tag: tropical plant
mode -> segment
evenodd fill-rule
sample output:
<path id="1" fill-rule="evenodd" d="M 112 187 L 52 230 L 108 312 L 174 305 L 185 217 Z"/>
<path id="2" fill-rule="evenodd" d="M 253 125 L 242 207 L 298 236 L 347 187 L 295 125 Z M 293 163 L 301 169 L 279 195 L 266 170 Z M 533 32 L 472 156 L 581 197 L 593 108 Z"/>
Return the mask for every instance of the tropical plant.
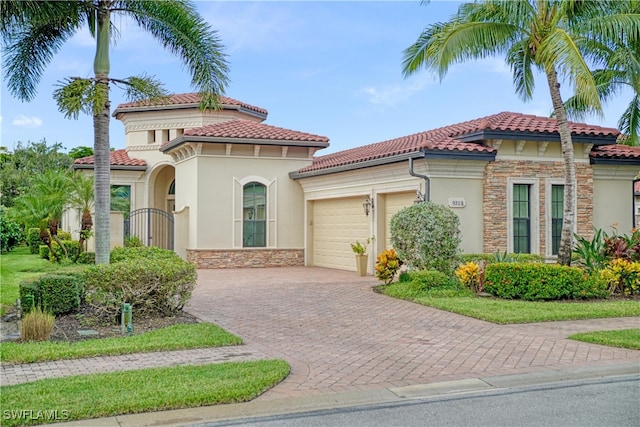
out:
<path id="1" fill-rule="evenodd" d="M 456 214 L 449 208 L 432 202 L 413 204 L 398 211 L 391 219 L 390 224 L 391 243 L 404 263 L 411 269 L 420 270 L 434 269 L 446 274 L 451 274 L 454 270 L 461 240 L 459 228 L 460 221 Z"/>
<path id="2" fill-rule="evenodd" d="M 608 44 L 603 43 L 598 45 L 595 51 L 596 61 L 601 68 L 592 71 L 593 77 L 597 85 L 597 89 L 602 99 L 606 100 L 612 98 L 626 88 L 631 89 L 631 99 L 618 122 L 618 127 L 625 136 L 620 143 L 633 146 L 640 146 L 640 44 L 639 40 L 631 41 L 624 32 L 611 34 L 613 40 Z M 589 111 L 589 106 L 581 103 L 579 97 L 571 97 L 566 101 L 565 106 L 570 117 L 583 121 Z M 618 7 L 620 12 L 628 12 L 640 14 L 640 3 L 636 1 L 618 1 L 613 4 Z"/>
<path id="3" fill-rule="evenodd" d="M 640 294 L 640 262 L 632 261 L 622 258 L 616 258 L 609 262 L 604 269 L 600 271 L 601 278 L 605 280 L 609 286 L 609 292 L 612 294 L 618 294 L 629 295 Z"/>
<path id="4" fill-rule="evenodd" d="M 112 18 L 118 15 L 129 17 L 140 27 L 149 33 L 171 52 L 181 59 L 192 76 L 192 85 L 199 90 L 202 109 L 218 107 L 218 95 L 222 93 L 227 83 L 227 63 L 217 34 L 198 13 L 194 5 L 187 0 L 149 1 L 117 0 L 49 1 L 30 0 L 20 1 L 1 0 L 0 5 L 0 34 L 3 44 L 3 62 L 8 90 L 13 95 L 24 101 L 32 101 L 45 67 L 62 45 L 87 24 L 96 42 L 93 78 L 71 77 L 53 93 L 59 107 L 66 117 L 77 118 L 80 112 L 93 115 L 94 128 L 95 216 L 96 264 L 109 263 L 110 237 L 109 223 L 110 195 L 110 148 L 109 139 L 110 105 L 109 93 L 111 85 L 123 86 L 130 100 L 161 99 L 168 94 L 158 82 L 149 76 L 136 76 L 123 79 L 110 78 L 110 45 L 114 43 L 117 32 L 112 26 Z"/>
<path id="5" fill-rule="evenodd" d="M 525 100 L 532 98 L 535 82 L 533 68 L 542 71 L 546 77 L 561 144 L 564 163 L 564 204 L 563 223 L 558 258 L 560 264 L 570 265 L 573 245 L 573 231 L 575 224 L 575 166 L 571 131 L 560 91 L 560 79 L 568 81 L 578 102 L 593 111 L 602 112 L 597 84 L 588 66 L 596 45 L 612 46 L 622 33 L 632 46 L 640 36 L 640 16 L 622 11 L 612 0 L 588 0 L 577 2 L 573 0 L 487 0 L 462 4 L 455 15 L 447 22 L 430 25 L 421 33 L 416 42 L 404 51 L 403 70 L 405 77 L 413 74 L 423 67 L 437 72 L 442 79 L 452 64 L 502 54 L 512 71 L 516 92 Z"/>
<path id="6" fill-rule="evenodd" d="M 56 261 L 60 261 L 58 253 L 53 250 L 51 240 L 55 241 L 60 247 L 65 257 L 68 256 L 66 248 L 58 236 L 58 228 L 64 207 L 68 200 L 69 188 L 69 177 L 66 172 L 51 170 L 33 178 L 29 192 L 22 194 L 15 199 L 15 205 L 13 209 L 13 214 L 28 227 L 38 227 L 40 231 L 40 237 L 43 243 L 49 247 L 50 253 L 55 254 Z"/>
<path id="7" fill-rule="evenodd" d="M 366 255 L 367 247 L 371 242 L 373 238 L 367 238 L 363 245 L 360 241 L 356 241 L 350 244 L 352 251 L 357 255 Z"/>
<path id="8" fill-rule="evenodd" d="M 456 276 L 460 279 L 460 282 L 472 291 L 476 293 L 482 292 L 484 287 L 484 272 L 482 267 L 478 264 L 474 262 L 469 262 L 459 266 L 455 272 Z"/>
<path id="9" fill-rule="evenodd" d="M 397 253 L 394 249 L 390 249 L 384 251 L 378 255 L 375 266 L 375 274 L 378 279 L 384 282 L 385 286 L 389 284 L 394 280 L 395 275 L 402 265 L 402 261 L 398 257 Z"/>
<path id="10" fill-rule="evenodd" d="M 70 194 L 69 207 L 78 209 L 81 213 L 81 226 L 79 236 L 79 249 L 75 257 L 74 261 L 76 263 L 84 247 L 84 242 L 91 237 L 93 224 L 92 211 L 94 203 L 94 180 L 92 176 L 86 175 L 80 172 L 76 172 L 71 179 L 71 185 L 72 189 Z"/>

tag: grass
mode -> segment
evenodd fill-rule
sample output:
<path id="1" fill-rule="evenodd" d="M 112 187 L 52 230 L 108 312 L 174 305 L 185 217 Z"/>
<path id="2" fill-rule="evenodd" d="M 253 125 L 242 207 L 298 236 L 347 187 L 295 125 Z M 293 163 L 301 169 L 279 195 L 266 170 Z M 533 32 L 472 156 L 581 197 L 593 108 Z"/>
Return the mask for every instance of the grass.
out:
<path id="1" fill-rule="evenodd" d="M 249 401 L 283 380 L 289 373 L 289 365 L 283 360 L 263 360 L 252 362 L 233 362 L 218 364 L 145 369 L 141 370 L 41 380 L 18 385 L 0 387 L 0 406 L 3 410 L 3 426 L 50 423 L 54 421 L 52 417 L 57 416 L 58 422 L 154 411 Z"/>
<path id="2" fill-rule="evenodd" d="M 28 363 L 110 355 L 117 355 L 158 351 L 166 351 L 242 344 L 242 340 L 238 337 L 213 324 L 207 323 L 196 323 L 194 324 L 178 324 L 133 336 L 96 339 L 73 342 L 27 342 L 23 343 L 7 342 L 0 343 L 0 359 L 4 363 Z"/>
<path id="3" fill-rule="evenodd" d="M 629 349 L 640 350 L 640 329 L 624 329 L 626 330 L 601 331 L 573 334 L 568 338 L 580 341 L 604 345 L 609 346 L 625 348 Z"/>
<path id="4" fill-rule="evenodd" d="M 397 282 L 387 286 L 380 287 L 381 292 L 393 297 L 410 300 L 420 304 L 499 324 L 526 323 L 567 320 L 640 316 L 640 302 L 631 300 L 567 301 L 549 301 L 541 302 L 537 301 L 509 300 L 477 297 L 465 290 L 441 289 L 422 290 L 417 292 L 415 288 L 407 286 L 407 282 Z"/>
<path id="5" fill-rule="evenodd" d="M 73 264 L 62 265 L 42 259 L 39 255 L 31 254 L 29 248 L 25 246 L 21 246 L 16 248 L 10 252 L 1 254 L 0 271 L 0 305 L 4 313 L 4 307 L 12 305 L 19 297 L 19 285 L 22 281 L 32 279 L 44 273 L 81 270 L 87 267 L 83 265 Z"/>

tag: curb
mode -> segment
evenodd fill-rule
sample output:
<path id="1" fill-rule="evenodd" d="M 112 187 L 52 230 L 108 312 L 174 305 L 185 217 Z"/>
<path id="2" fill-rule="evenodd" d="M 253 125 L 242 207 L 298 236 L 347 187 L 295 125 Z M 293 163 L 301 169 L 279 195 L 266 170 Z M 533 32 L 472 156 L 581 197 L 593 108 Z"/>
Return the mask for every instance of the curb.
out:
<path id="1" fill-rule="evenodd" d="M 159 426 L 172 427 L 247 418 L 281 415 L 366 405 L 395 403 L 415 399 L 483 392 L 526 386 L 562 383 L 572 381 L 589 380 L 640 374 L 640 365 L 632 363 L 593 367 L 545 371 L 530 373 L 476 378 L 436 383 L 327 394 L 303 397 L 287 398 L 266 401 L 256 400 L 243 403 L 220 405 L 127 415 L 95 419 L 88 419 L 65 423 L 55 423 L 59 427 L 114 427 Z"/>

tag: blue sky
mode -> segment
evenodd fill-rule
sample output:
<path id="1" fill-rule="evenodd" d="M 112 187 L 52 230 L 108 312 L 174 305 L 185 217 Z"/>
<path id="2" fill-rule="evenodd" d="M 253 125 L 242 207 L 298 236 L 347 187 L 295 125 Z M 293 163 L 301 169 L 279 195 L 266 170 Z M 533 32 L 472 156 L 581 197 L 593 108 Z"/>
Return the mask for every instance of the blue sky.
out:
<path id="1" fill-rule="evenodd" d="M 501 57 L 453 66 L 443 81 L 425 70 L 405 80 L 401 71 L 402 51 L 416 40 L 421 31 L 431 23 L 447 20 L 457 9 L 459 2 L 437 0 L 423 6 L 417 1 L 320 1 L 260 2 L 238 1 L 197 1 L 197 8 L 219 33 L 230 63 L 230 81 L 225 95 L 269 110 L 268 124 L 329 137 L 331 146 L 318 154 L 324 154 L 402 136 L 504 111 L 509 111 L 548 116 L 552 109 L 545 78 L 539 76 L 536 81 L 536 93 L 531 101 L 524 103 L 515 95 L 511 74 Z M 68 42 L 49 65 L 38 88 L 38 97 L 30 103 L 23 103 L 9 96 L 3 79 L 1 105 L 1 145 L 12 149 L 18 141 L 38 141 L 46 137 L 47 143 L 60 142 L 66 148 L 93 145 L 92 117 L 82 116 L 77 120 L 64 119 L 51 97 L 59 81 L 70 76 L 91 77 L 95 43 L 86 28 Z M 165 83 L 167 89 L 174 93 L 192 92 L 189 75 L 178 60 L 128 20 L 116 16 L 115 21 L 121 35 L 111 52 L 111 77 L 118 78 L 143 74 L 153 75 Z M 591 117 L 589 123 L 614 127 L 630 98 L 623 94 L 605 105 L 605 118 Z M 111 147 L 125 148 L 124 126 L 114 118 L 111 123 Z M 111 92 L 112 110 L 125 100 L 121 91 L 114 87 Z"/>

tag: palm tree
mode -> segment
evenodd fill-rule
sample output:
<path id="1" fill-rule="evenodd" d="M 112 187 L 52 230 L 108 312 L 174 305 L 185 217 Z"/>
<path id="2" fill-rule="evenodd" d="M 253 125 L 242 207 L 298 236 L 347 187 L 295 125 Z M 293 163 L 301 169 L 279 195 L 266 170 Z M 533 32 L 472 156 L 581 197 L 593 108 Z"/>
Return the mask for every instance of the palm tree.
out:
<path id="1" fill-rule="evenodd" d="M 70 197 L 68 203 L 70 207 L 75 208 L 81 211 L 81 227 L 79 235 L 79 249 L 73 262 L 77 261 L 84 247 L 84 243 L 92 234 L 93 221 L 92 216 L 92 210 L 94 203 L 94 181 L 93 177 L 82 173 L 77 172 L 72 176 L 71 183 L 71 188 Z"/>
<path id="2" fill-rule="evenodd" d="M 625 137 L 621 142 L 633 146 L 640 146 L 640 40 L 631 40 L 623 33 L 613 35 L 614 39 L 608 44 L 597 43 L 593 49 L 597 55 L 597 63 L 602 67 L 592 71 L 601 99 L 606 100 L 612 98 L 625 88 L 630 88 L 632 92 L 631 100 L 618 122 L 618 127 Z M 569 117 L 583 121 L 590 111 L 589 106 L 582 104 L 578 97 L 571 97 L 564 103 Z M 616 3 L 621 12 L 626 12 L 640 14 L 640 2 L 622 1 Z"/>
<path id="3" fill-rule="evenodd" d="M 94 77 L 89 79 L 72 77 L 55 94 L 59 107 L 67 117 L 77 117 L 80 112 L 91 114 L 94 120 L 94 151 L 96 264 L 109 263 L 110 153 L 109 133 L 110 113 L 109 89 L 111 85 L 124 86 L 130 99 L 159 98 L 167 94 L 158 82 L 148 77 L 131 77 L 124 79 L 114 79 L 110 77 L 109 51 L 115 32 L 111 25 L 112 14 L 128 16 L 172 53 L 181 58 L 192 77 L 191 84 L 201 92 L 201 108 L 217 108 L 217 95 L 222 94 L 227 83 L 227 63 L 217 34 L 199 14 L 193 4 L 187 0 L 153 1 L 118 0 L 45 1 L 33 0 L 17 1 L 1 0 L 0 5 L 0 32 L 4 46 L 3 59 L 8 88 L 11 94 L 26 102 L 34 98 L 38 84 L 46 66 L 63 43 L 87 24 L 96 40 L 96 50 L 94 62 Z"/>
<path id="4" fill-rule="evenodd" d="M 546 77 L 561 141 L 564 169 L 564 202 L 563 223 L 558 258 L 560 264 L 570 265 L 571 260 L 575 214 L 574 198 L 576 181 L 572 138 L 560 90 L 560 79 L 564 78 L 572 83 L 575 95 L 580 103 L 597 112 L 602 112 L 597 85 L 587 63 L 594 53 L 590 50 L 596 41 L 608 45 L 619 34 L 625 34 L 631 39 L 637 39 L 640 32 L 640 19 L 638 15 L 620 13 L 613 0 L 488 0 L 480 2 L 461 4 L 456 15 L 446 22 L 433 24 L 425 29 L 414 44 L 404 50 L 403 71 L 405 77 L 413 74 L 423 67 L 435 71 L 443 78 L 451 65 L 471 59 L 479 59 L 503 54 L 512 71 L 516 91 L 525 101 L 532 97 L 534 86 L 534 68 L 543 72 Z"/>
<path id="5" fill-rule="evenodd" d="M 15 210 L 18 219 L 29 227 L 36 227 L 40 229 L 40 239 L 49 247 L 50 253 L 60 262 L 60 256 L 53 246 L 51 240 L 56 242 L 66 257 L 69 257 L 65 246 L 58 237 L 58 228 L 61 216 L 69 196 L 69 177 L 65 171 L 51 171 L 35 177 L 32 181 L 28 192 L 16 197 Z"/>

